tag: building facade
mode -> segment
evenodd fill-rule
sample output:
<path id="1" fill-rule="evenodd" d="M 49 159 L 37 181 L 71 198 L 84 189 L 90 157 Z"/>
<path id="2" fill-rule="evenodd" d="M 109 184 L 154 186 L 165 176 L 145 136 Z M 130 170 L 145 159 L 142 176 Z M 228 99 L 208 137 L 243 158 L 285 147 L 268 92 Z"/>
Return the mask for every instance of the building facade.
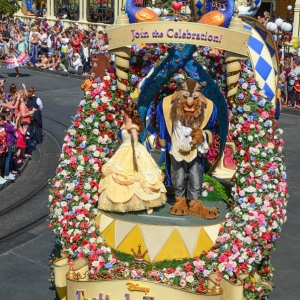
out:
<path id="1" fill-rule="evenodd" d="M 21 9 L 14 15 L 24 21 L 29 22 L 37 15 L 42 18 L 46 17 L 51 26 L 53 24 L 59 15 L 63 17 L 65 26 L 72 26 L 73 23 L 79 23 L 81 28 L 86 28 L 91 25 L 95 26 L 99 29 L 105 29 L 106 26 L 114 23 L 114 18 L 120 11 L 122 1 L 110 0 L 23 0 L 21 3 Z"/>

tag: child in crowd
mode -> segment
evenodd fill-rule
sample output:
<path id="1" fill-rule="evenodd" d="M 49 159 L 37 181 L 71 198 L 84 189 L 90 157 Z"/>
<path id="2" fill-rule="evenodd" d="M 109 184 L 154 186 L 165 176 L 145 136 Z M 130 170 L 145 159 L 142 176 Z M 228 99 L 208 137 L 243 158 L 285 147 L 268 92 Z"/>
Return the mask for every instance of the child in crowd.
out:
<path id="1" fill-rule="evenodd" d="M 18 151 L 17 149 L 16 157 L 17 161 L 16 161 L 18 165 L 22 164 L 24 162 L 23 159 L 25 159 L 25 150 L 27 146 L 26 144 L 27 136 L 27 131 L 29 127 L 30 124 L 26 122 L 22 122 L 18 127 L 16 134 L 17 137 L 16 144 Z"/>
<path id="2" fill-rule="evenodd" d="M 67 51 L 69 63 L 71 64 L 73 56 L 73 53 L 74 51 L 70 42 L 68 45 L 68 50 Z"/>
<path id="3" fill-rule="evenodd" d="M 5 183 L 6 181 L 2 176 L 2 171 L 4 168 L 5 160 L 7 149 L 6 136 L 6 132 L 4 127 L 3 126 L 3 121 L 0 117 L 0 185 Z"/>

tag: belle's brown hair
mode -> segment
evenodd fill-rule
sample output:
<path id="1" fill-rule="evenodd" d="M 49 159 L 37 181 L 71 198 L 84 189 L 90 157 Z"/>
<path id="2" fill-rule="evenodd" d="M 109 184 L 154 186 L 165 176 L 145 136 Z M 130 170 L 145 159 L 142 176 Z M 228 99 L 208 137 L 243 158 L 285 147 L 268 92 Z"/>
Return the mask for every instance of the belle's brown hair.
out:
<path id="1" fill-rule="evenodd" d="M 131 103 L 126 103 L 122 104 L 121 109 L 122 110 L 125 112 L 132 121 L 132 123 L 138 126 L 139 128 L 139 132 L 143 132 L 144 130 L 144 126 L 142 121 L 140 115 L 137 110 L 137 104 L 134 102 L 129 102 Z"/>

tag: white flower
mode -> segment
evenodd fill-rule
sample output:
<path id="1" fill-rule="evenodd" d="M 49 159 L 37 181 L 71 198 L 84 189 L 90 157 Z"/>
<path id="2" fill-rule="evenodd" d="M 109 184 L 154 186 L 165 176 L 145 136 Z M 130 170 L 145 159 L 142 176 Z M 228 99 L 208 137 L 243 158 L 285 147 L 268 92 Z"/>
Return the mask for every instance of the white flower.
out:
<path id="1" fill-rule="evenodd" d="M 84 167 L 80 165 L 77 167 L 77 171 L 82 172 L 84 168 L 82 168 Z"/>
<path id="2" fill-rule="evenodd" d="M 98 103 L 96 101 L 92 103 L 92 106 L 93 108 L 97 108 L 98 107 Z"/>
<path id="3" fill-rule="evenodd" d="M 248 141 L 252 142 L 253 140 L 253 136 L 251 135 L 248 136 Z"/>
<path id="4" fill-rule="evenodd" d="M 95 157 L 99 157 L 100 155 L 100 153 L 97 149 L 96 152 L 95 150 L 93 154 L 94 156 Z"/>
<path id="5" fill-rule="evenodd" d="M 93 164 L 93 168 L 95 171 L 99 170 L 99 165 L 97 164 Z"/>
<path id="6" fill-rule="evenodd" d="M 98 267 L 100 263 L 99 261 L 93 261 L 92 264 L 93 267 Z"/>
<path id="7" fill-rule="evenodd" d="M 85 122 L 88 123 L 92 123 L 93 121 L 91 117 L 89 117 L 85 119 Z"/>
<path id="8" fill-rule="evenodd" d="M 194 281 L 194 277 L 192 276 L 187 276 L 186 279 L 187 282 L 192 283 Z"/>
<path id="9" fill-rule="evenodd" d="M 202 197 L 207 197 L 208 196 L 208 192 L 206 190 L 202 192 Z"/>
<path id="10" fill-rule="evenodd" d="M 249 112 L 251 109 L 250 105 L 246 104 L 243 105 L 243 110 L 247 112 Z"/>
<path id="11" fill-rule="evenodd" d="M 88 190 L 92 188 L 91 187 L 89 183 L 85 183 L 84 185 L 84 189 Z"/>
<path id="12" fill-rule="evenodd" d="M 225 270 L 225 264 L 224 263 L 220 263 L 218 266 L 219 271 L 221 271 L 221 272 Z"/>

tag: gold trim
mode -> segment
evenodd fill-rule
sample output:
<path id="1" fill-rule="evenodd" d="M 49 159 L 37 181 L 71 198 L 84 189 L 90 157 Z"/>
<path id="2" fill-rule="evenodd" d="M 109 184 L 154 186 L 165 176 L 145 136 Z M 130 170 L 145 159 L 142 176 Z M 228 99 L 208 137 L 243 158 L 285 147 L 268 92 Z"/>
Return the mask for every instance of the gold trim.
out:
<path id="1" fill-rule="evenodd" d="M 159 138 L 159 142 L 161 146 L 166 146 L 166 140 L 162 139 Z"/>
<path id="2" fill-rule="evenodd" d="M 162 107 L 163 109 L 163 113 L 167 129 L 170 136 L 171 138 L 172 134 L 172 122 L 170 117 L 171 107 L 171 102 L 173 94 L 171 94 L 163 99 L 163 103 Z"/>

